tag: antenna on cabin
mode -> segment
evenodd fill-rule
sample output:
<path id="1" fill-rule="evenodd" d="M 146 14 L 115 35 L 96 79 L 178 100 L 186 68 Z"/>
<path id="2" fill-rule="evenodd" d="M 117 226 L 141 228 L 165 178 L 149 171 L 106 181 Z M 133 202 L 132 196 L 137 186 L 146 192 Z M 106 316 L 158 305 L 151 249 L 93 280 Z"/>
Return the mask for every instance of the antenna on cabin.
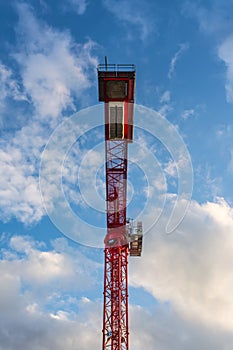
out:
<path id="1" fill-rule="evenodd" d="M 108 69 L 108 60 L 106 55 L 105 57 L 105 66 L 106 72 Z"/>

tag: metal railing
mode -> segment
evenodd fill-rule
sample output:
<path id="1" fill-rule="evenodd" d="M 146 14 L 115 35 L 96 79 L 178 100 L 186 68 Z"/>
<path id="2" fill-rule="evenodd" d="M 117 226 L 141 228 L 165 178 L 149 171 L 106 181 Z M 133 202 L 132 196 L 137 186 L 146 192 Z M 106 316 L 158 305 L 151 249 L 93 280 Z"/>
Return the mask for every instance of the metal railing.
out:
<path id="1" fill-rule="evenodd" d="M 98 72 L 103 72 L 107 71 L 112 72 L 135 72 L 136 70 L 136 66 L 133 64 L 99 64 L 97 68 Z"/>

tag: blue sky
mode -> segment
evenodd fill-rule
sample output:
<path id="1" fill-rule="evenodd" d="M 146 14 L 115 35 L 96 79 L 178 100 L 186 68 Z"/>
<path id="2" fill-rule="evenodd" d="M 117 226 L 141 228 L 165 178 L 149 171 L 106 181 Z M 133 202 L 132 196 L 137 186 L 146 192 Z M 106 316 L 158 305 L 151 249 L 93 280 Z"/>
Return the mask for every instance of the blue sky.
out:
<path id="1" fill-rule="evenodd" d="M 148 349 L 168 350 L 197 349 L 231 349 L 233 344 L 233 276 L 233 189 L 232 184 L 233 164 L 233 25 L 231 17 L 233 0 L 196 1 L 138 0 L 73 0 L 7 1 L 0 0 L 0 163 L 0 214 L 1 240 L 0 263 L 1 284 L 0 293 L 0 350 L 96 349 L 101 347 L 103 270 L 103 253 L 101 243 L 105 233 L 103 109 L 98 103 L 96 66 L 107 56 L 110 63 L 134 63 L 137 70 L 135 124 L 135 143 L 129 146 L 129 157 L 128 215 L 142 220 L 145 234 L 142 258 L 130 259 L 130 312 L 131 350 Z M 169 219 L 172 230 L 168 233 Z"/>

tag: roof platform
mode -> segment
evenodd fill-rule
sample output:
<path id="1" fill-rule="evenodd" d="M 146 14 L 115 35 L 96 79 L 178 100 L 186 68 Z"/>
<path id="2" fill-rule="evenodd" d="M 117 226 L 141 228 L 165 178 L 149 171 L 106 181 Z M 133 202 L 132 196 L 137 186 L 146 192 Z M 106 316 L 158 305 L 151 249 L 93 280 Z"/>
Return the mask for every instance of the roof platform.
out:
<path id="1" fill-rule="evenodd" d="M 101 80 L 105 78 L 120 78 L 135 79 L 136 72 L 136 68 L 134 64 L 106 64 L 108 65 L 103 64 L 99 64 L 97 68 L 98 74 L 98 79 Z"/>

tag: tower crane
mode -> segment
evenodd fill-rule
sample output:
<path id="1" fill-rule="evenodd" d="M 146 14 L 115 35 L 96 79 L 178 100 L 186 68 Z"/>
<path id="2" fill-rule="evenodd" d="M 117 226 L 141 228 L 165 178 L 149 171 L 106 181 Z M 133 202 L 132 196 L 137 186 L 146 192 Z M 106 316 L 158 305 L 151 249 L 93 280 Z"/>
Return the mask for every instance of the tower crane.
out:
<path id="1" fill-rule="evenodd" d="M 129 350 L 129 329 L 128 306 L 128 256 L 141 256 L 142 246 L 142 222 L 134 223 L 133 219 L 127 219 L 127 179 L 128 157 L 128 144 L 133 142 L 134 97 L 135 91 L 135 78 L 136 72 L 134 64 L 108 64 L 105 57 L 105 64 L 98 65 L 98 79 L 99 101 L 104 101 L 105 125 L 105 154 L 106 186 L 106 208 L 107 230 L 104 242 L 105 247 L 104 252 L 104 288 L 103 319 L 103 335 L 102 350 Z"/>

